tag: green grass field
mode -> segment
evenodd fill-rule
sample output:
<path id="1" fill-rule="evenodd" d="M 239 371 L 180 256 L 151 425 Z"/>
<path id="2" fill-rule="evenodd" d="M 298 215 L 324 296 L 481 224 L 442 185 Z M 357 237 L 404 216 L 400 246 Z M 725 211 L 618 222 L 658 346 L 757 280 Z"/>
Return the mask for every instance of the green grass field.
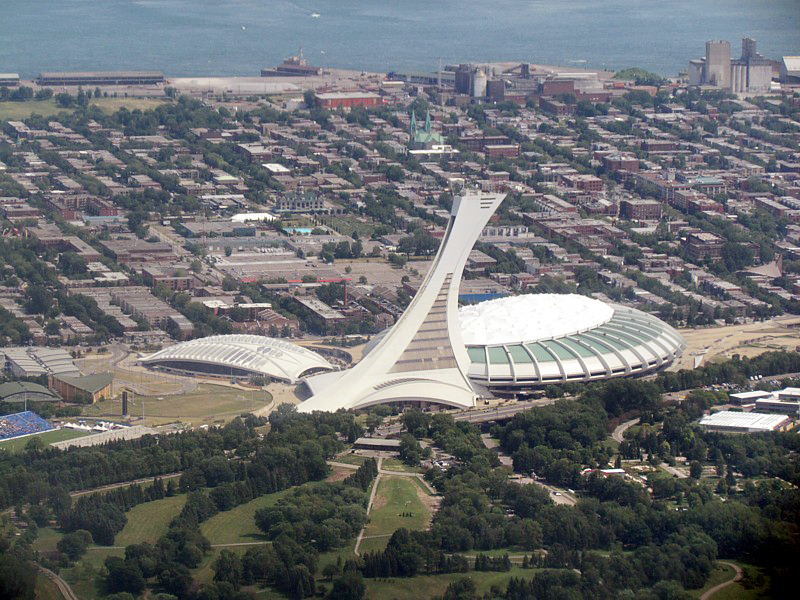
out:
<path id="1" fill-rule="evenodd" d="M 36 578 L 35 599 L 38 600 L 62 600 L 62 595 L 53 581 L 43 574 L 39 573 Z"/>
<path id="2" fill-rule="evenodd" d="M 353 217 L 331 216 L 326 215 L 319 217 L 321 222 L 342 234 L 348 236 L 352 235 L 353 231 L 357 231 L 360 238 L 365 239 L 369 239 L 375 229 L 373 224 L 363 222 Z"/>
<path id="3" fill-rule="evenodd" d="M 177 495 L 141 504 L 134 507 L 126 513 L 128 521 L 124 528 L 115 538 L 114 546 L 124 546 L 146 542 L 154 543 L 166 532 L 170 521 L 179 514 L 186 500 L 186 495 Z"/>
<path id="4" fill-rule="evenodd" d="M 507 572 L 480 572 L 458 573 L 430 576 L 420 576 L 412 579 L 396 578 L 382 580 L 364 579 L 367 586 L 366 598 L 370 600 L 381 600 L 389 598 L 396 600 L 416 600 L 422 597 L 428 598 L 443 595 L 448 585 L 464 577 L 469 577 L 476 583 L 478 598 L 490 591 L 493 585 L 500 586 L 503 590 L 511 577 L 523 577 L 529 579 L 536 573 L 536 569 L 524 569 L 515 567 Z"/>
<path id="5" fill-rule="evenodd" d="M 389 539 L 388 535 L 400 528 L 405 528 L 415 530 L 423 530 L 429 526 L 431 515 L 429 508 L 421 501 L 417 491 L 419 488 L 412 478 L 397 476 L 382 476 L 379 485 L 364 535 L 367 539 L 363 541 L 367 543 L 364 551 L 373 550 L 380 550 L 384 548 Z M 387 536 L 378 538 L 370 538 L 370 536 Z"/>
<path id="6" fill-rule="evenodd" d="M 201 531 L 212 545 L 244 543 L 262 541 L 266 539 L 256 526 L 254 520 L 254 515 L 258 509 L 272 506 L 290 490 L 284 490 L 279 492 L 262 496 L 244 504 L 240 505 L 229 511 L 219 513 L 201 525 Z"/>
<path id="7" fill-rule="evenodd" d="M 0 121 L 7 120 L 16 120 L 28 118 L 33 114 L 37 114 L 46 117 L 57 115 L 61 112 L 70 113 L 74 110 L 58 107 L 53 99 L 40 101 L 34 100 L 23 102 L 0 102 Z M 166 100 L 151 98 L 98 98 L 90 100 L 90 105 L 97 106 L 106 113 L 112 113 L 123 107 L 133 110 L 137 109 L 146 110 L 162 105 Z"/>
<path id="8" fill-rule="evenodd" d="M 405 472 L 412 473 L 420 473 L 424 470 L 418 467 L 409 466 L 400 460 L 395 458 L 387 458 L 383 460 L 382 467 L 384 470 Z"/>
<path id="9" fill-rule="evenodd" d="M 36 435 L 46 446 L 55 442 L 86 436 L 85 432 L 66 429 L 59 429 L 57 430 L 49 431 Z M 11 453 L 17 453 L 23 451 L 26 445 L 34 436 L 28 436 L 0 442 L 0 448 Z"/>
<path id="10" fill-rule="evenodd" d="M 97 576 L 103 567 L 105 559 L 110 556 L 124 557 L 124 550 L 118 549 L 91 547 L 78 564 L 68 569 L 62 569 L 59 574 L 67 581 L 77 597 L 83 600 L 90 600 L 102 596 L 102 591 L 99 587 Z"/>
<path id="11" fill-rule="evenodd" d="M 356 465 L 360 466 L 366 461 L 366 457 L 354 454 L 345 454 L 337 456 L 332 461 L 346 464 Z"/>
<path id="12" fill-rule="evenodd" d="M 178 420 L 196 425 L 218 423 L 228 421 L 237 416 L 260 408 L 268 404 L 272 398 L 268 392 L 260 390 L 256 391 L 243 390 L 219 385 L 201 384 L 196 390 L 188 393 L 158 396 L 134 396 L 130 410 L 132 415 L 140 415 L 143 401 L 147 424 L 161 424 Z M 84 409 L 84 415 L 97 417 L 118 415 L 121 404 L 119 398 L 96 403 Z"/>

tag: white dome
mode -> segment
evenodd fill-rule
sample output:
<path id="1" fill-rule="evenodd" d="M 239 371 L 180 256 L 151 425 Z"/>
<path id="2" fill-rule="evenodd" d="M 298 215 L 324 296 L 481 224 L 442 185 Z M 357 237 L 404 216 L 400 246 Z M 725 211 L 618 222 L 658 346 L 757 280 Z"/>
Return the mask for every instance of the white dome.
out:
<path id="1" fill-rule="evenodd" d="M 319 354 L 295 344 L 263 336 L 237 334 L 206 337 L 181 343 L 171 346 L 142 359 L 142 364 L 202 374 L 226 376 L 259 375 L 294 383 L 303 377 L 312 373 L 334 370 L 333 366 Z"/>
<path id="2" fill-rule="evenodd" d="M 598 300 L 575 294 L 530 294 L 497 299 L 463 307 L 459 312 L 462 337 L 465 345 L 502 344 L 512 341 L 529 342 L 569 335 L 597 327 L 611 320 L 614 314 L 612 307 Z"/>

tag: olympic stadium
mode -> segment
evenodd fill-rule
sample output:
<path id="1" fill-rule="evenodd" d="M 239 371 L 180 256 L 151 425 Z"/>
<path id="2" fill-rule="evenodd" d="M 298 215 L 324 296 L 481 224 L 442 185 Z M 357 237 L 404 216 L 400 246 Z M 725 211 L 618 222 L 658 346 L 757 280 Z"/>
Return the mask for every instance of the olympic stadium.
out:
<path id="1" fill-rule="evenodd" d="M 607 303 L 577 294 L 529 294 L 502 298 L 462 307 L 459 311 L 460 334 L 469 356 L 468 377 L 473 384 L 487 388 L 500 395 L 566 382 L 585 382 L 617 377 L 645 375 L 667 367 L 683 352 L 687 344 L 678 332 L 656 317 L 632 308 Z M 364 354 L 368 354 L 385 334 L 381 333 L 366 346 Z"/>
<path id="2" fill-rule="evenodd" d="M 213 336 L 189 341 L 174 345 L 141 359 L 140 363 L 148 367 L 187 374 L 240 379 L 261 376 L 292 385 L 308 375 L 334 370 L 334 366 L 318 354 L 295 344 L 263 336 L 241 334 Z"/>
<path id="3" fill-rule="evenodd" d="M 683 351 L 687 344 L 678 332 L 656 317 L 632 308 L 611 304 L 576 294 L 531 294 L 493 300 L 462 308 L 459 313 L 462 338 L 470 359 L 468 374 L 470 380 L 498 392 L 504 390 L 511 391 L 563 382 L 583 382 L 622 376 L 640 376 L 668 367 Z"/>

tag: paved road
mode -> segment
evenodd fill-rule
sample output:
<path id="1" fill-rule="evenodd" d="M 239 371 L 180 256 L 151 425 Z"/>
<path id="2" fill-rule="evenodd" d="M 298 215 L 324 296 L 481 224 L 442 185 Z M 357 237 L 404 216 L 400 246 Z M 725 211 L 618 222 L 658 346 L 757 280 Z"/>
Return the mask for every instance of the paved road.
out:
<path id="1" fill-rule="evenodd" d="M 715 586 L 706 591 L 700 596 L 699 600 L 709 600 L 716 592 L 741 580 L 743 576 L 743 571 L 739 566 L 733 563 L 725 561 L 718 561 L 719 564 L 723 564 L 731 567 L 736 571 L 735 576 L 731 579 Z"/>
<path id="2" fill-rule="evenodd" d="M 612 439 L 619 443 L 621 443 L 624 439 L 624 435 L 625 431 L 639 422 L 640 418 L 636 418 L 621 424 L 615 428 L 611 435 Z"/>

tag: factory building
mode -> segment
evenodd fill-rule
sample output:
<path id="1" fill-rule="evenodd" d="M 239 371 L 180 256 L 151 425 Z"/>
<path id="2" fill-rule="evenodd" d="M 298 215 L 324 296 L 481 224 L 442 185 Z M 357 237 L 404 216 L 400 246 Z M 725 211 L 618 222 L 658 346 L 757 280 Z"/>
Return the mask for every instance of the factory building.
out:
<path id="1" fill-rule="evenodd" d="M 159 71 L 100 71 L 96 72 L 42 72 L 36 80 L 37 85 L 46 86 L 85 86 L 116 85 L 155 85 L 164 83 L 165 79 L 163 73 Z"/>
<path id="2" fill-rule="evenodd" d="M 772 78 L 772 62 L 761 55 L 757 51 L 756 39 L 744 38 L 742 42 L 742 51 L 740 59 L 731 59 L 731 50 L 729 41 L 707 41 L 706 46 L 706 57 L 690 61 L 688 73 L 689 85 L 696 86 L 712 86 L 738 93 L 764 93 L 770 90 Z"/>

